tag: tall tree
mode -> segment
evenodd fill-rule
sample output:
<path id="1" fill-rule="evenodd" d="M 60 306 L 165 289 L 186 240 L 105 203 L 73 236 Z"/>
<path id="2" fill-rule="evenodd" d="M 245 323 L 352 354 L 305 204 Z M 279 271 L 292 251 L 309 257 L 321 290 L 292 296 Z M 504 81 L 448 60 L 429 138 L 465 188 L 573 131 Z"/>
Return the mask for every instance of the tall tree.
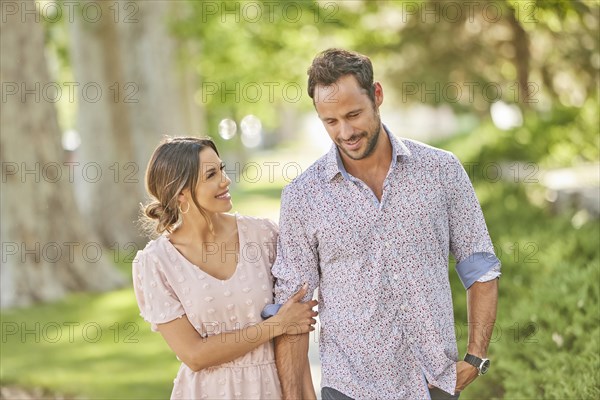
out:
<path id="1" fill-rule="evenodd" d="M 185 56 L 180 41 L 171 34 L 171 24 L 179 18 L 177 13 L 183 13 L 187 6 L 186 2 L 148 1 L 129 1 L 127 5 L 130 16 L 118 21 L 119 40 L 124 73 L 130 88 L 135 87 L 136 92 L 133 99 L 124 103 L 130 116 L 130 131 L 136 159 L 142 171 L 162 135 L 179 135 L 202 134 L 203 118 L 202 111 L 194 101 L 196 87 L 195 76 L 189 72 L 189 67 L 181 58 Z M 189 52 L 192 48 L 184 49 Z"/>
<path id="2" fill-rule="evenodd" d="M 0 275 L 0 304 L 2 308 L 27 305 L 33 302 L 55 300 L 71 291 L 88 290 L 109 290 L 123 285 L 125 280 L 112 264 L 97 239 L 85 226 L 76 206 L 71 178 L 82 171 L 66 161 L 61 144 L 61 135 L 53 102 L 52 88 L 56 85 L 50 78 L 44 54 L 44 38 L 42 26 L 30 16 L 23 19 L 19 13 L 4 16 L 1 26 L 0 39 L 2 54 L 0 65 L 3 91 L 0 146 L 0 157 L 2 161 L 1 226 L 2 257 Z M 26 9 L 33 9 L 35 3 L 31 0 L 14 3 Z"/>
<path id="3" fill-rule="evenodd" d="M 600 16 L 598 2 L 557 0 L 553 1 L 496 0 L 488 2 L 423 0 L 410 2 L 394 1 L 357 1 L 336 3 L 339 7 L 338 17 L 340 29 L 352 29 L 355 33 L 348 45 L 377 59 L 377 65 L 385 65 L 386 75 L 399 91 L 406 91 L 403 99 L 407 102 L 437 104 L 445 103 L 460 111 L 471 111 L 475 108 L 483 114 L 487 114 L 492 103 L 501 99 L 524 108 L 547 109 L 547 101 L 561 103 L 568 107 L 580 107 L 583 99 L 594 96 L 598 80 L 598 24 Z M 462 93 L 456 93 L 457 86 Z"/>
<path id="4" fill-rule="evenodd" d="M 119 49 L 119 33 L 117 29 L 117 22 L 111 16 L 108 2 L 83 1 L 80 5 L 82 10 L 92 2 L 99 11 L 100 18 L 91 20 L 84 13 L 78 14 L 71 25 L 72 48 L 71 55 L 75 80 L 82 86 L 88 85 L 100 89 L 88 95 L 83 89 L 78 99 L 77 120 L 77 129 L 81 136 L 81 145 L 77 152 L 78 160 L 85 164 L 97 165 L 102 175 L 100 179 L 86 177 L 79 193 L 81 207 L 90 220 L 93 229 L 105 244 L 116 242 L 119 247 L 131 241 L 137 236 L 134 223 L 137 213 L 136 205 L 140 198 L 139 181 L 139 167 L 135 162 L 132 139 L 130 132 L 130 116 L 124 106 L 124 101 L 134 100 L 138 88 L 135 82 L 127 83 L 124 76 L 123 63 Z"/>
<path id="5" fill-rule="evenodd" d="M 211 134 L 215 135 L 220 121 L 225 118 L 233 119 L 238 125 L 238 134 L 241 130 L 240 122 L 247 114 L 259 116 L 264 130 L 264 142 L 268 145 L 276 144 L 280 139 L 292 139 L 296 135 L 299 122 L 298 110 L 310 110 L 312 106 L 306 93 L 306 66 L 317 51 L 322 50 L 322 44 L 319 37 L 334 33 L 338 25 L 338 14 L 341 6 L 335 2 L 301 1 L 207 2 L 188 0 L 177 4 L 187 7 L 186 11 L 173 26 L 177 37 L 190 44 L 200 43 L 203 52 L 190 55 L 187 62 L 195 67 L 198 80 L 197 98 L 205 108 L 207 122 Z M 216 138 L 226 157 L 235 153 L 235 162 L 243 162 L 247 155 L 238 136 L 231 140 Z"/>
<path id="6" fill-rule="evenodd" d="M 82 85 L 92 82 L 104 91 L 96 102 L 80 97 L 77 114 L 77 128 L 83 138 L 78 156 L 83 163 L 95 162 L 103 168 L 104 177 L 96 183 L 82 185 L 81 204 L 90 218 L 93 226 L 105 244 L 123 247 L 132 242 L 143 244 L 135 223 L 138 213 L 138 205 L 144 196 L 143 178 L 145 168 L 152 151 L 163 135 L 183 135 L 196 134 L 202 117 L 199 108 L 193 106 L 193 94 L 186 96 L 188 74 L 178 63 L 178 43 L 170 37 L 167 19 L 176 4 L 162 1 L 146 1 L 110 2 L 87 0 L 79 2 L 82 9 L 93 4 L 103 17 L 91 21 L 83 15 L 78 15 L 71 27 L 71 55 L 75 79 Z"/>

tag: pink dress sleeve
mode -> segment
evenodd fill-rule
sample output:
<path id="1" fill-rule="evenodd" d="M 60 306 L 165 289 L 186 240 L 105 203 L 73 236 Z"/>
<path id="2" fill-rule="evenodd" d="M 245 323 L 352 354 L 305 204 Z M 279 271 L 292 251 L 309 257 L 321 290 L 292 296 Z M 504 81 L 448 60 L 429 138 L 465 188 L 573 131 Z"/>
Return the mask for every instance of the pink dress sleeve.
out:
<path id="1" fill-rule="evenodd" d="M 132 264 L 134 291 L 140 312 L 141 317 L 151 324 L 151 330 L 157 332 L 157 324 L 169 322 L 184 315 L 185 311 L 178 297 L 167 279 L 163 270 L 164 263 L 161 263 L 161 258 L 153 250 L 148 248 L 138 252 Z"/>

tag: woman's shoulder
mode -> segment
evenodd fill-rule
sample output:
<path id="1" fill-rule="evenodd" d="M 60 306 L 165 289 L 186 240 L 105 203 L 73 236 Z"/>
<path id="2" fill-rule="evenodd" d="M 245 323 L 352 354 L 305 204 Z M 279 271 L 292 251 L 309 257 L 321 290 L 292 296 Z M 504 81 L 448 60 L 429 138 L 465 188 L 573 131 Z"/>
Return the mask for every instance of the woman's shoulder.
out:
<path id="1" fill-rule="evenodd" d="M 278 227 L 275 222 L 268 218 L 236 214 L 238 221 L 242 227 L 242 230 L 262 231 L 278 233 Z"/>
<path id="2" fill-rule="evenodd" d="M 134 259 L 134 264 L 138 264 L 138 265 L 150 262 L 159 263 L 160 257 L 161 259 L 165 252 L 164 240 L 168 239 L 163 235 L 160 236 L 151 240 L 147 243 L 143 249 L 137 251 L 136 255 Z"/>
<path id="3" fill-rule="evenodd" d="M 268 218 L 253 216 L 240 214 L 236 214 L 238 221 L 243 222 L 249 225 L 254 225 L 261 226 L 259 225 L 271 226 L 275 226 L 276 228 L 277 224 L 274 221 Z"/>

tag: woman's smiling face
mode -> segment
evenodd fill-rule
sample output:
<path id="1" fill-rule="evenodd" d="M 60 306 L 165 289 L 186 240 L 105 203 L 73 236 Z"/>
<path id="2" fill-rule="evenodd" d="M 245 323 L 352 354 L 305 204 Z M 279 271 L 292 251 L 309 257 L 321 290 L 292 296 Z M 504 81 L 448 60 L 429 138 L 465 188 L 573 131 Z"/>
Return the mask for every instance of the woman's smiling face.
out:
<path id="1" fill-rule="evenodd" d="M 229 192 L 229 188 L 231 181 L 224 170 L 225 166 L 223 162 L 212 148 L 206 147 L 200 151 L 199 155 L 200 161 L 198 180 L 195 191 L 196 196 L 196 200 L 203 210 L 210 213 L 219 213 L 231 211 L 232 205 L 231 196 Z M 191 198 L 191 193 L 187 188 L 183 192 L 191 208 L 196 208 Z M 187 206 L 183 203 L 182 207 L 184 211 Z"/>

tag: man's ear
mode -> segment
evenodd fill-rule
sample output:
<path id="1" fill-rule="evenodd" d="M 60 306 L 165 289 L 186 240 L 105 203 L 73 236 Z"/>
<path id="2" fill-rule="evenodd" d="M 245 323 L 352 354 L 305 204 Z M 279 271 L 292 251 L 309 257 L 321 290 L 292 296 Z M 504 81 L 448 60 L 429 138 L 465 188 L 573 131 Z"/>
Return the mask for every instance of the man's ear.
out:
<path id="1" fill-rule="evenodd" d="M 374 93 L 375 103 L 376 107 L 378 107 L 382 104 L 384 96 L 383 94 L 383 90 L 381 85 L 378 81 L 373 83 L 374 89 Z"/>

